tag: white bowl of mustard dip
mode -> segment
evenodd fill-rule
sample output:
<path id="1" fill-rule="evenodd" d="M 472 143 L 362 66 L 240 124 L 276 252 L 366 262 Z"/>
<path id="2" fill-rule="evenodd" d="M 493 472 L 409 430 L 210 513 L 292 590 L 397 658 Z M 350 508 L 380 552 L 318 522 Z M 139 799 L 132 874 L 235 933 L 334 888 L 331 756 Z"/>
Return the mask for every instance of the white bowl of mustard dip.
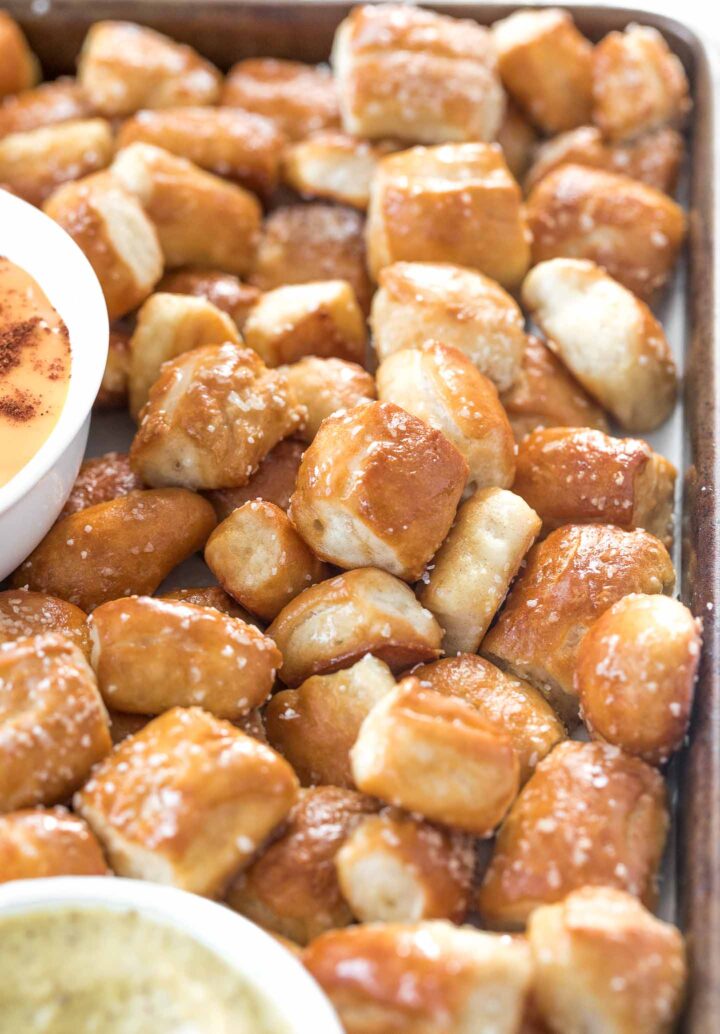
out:
<path id="1" fill-rule="evenodd" d="M 295 1034 L 343 1034 L 330 1003 L 298 960 L 261 929 L 219 904 L 176 889 L 129 879 L 101 877 L 64 877 L 13 882 L 0 887 L 0 1034 Z"/>
<path id="2" fill-rule="evenodd" d="M 101 288 L 88 261 L 72 239 L 45 214 L 0 189 L 0 580 L 7 576 L 39 542 L 55 520 L 68 495 L 82 459 L 88 433 L 91 408 L 101 381 L 107 356 L 109 330 L 107 312 Z"/>

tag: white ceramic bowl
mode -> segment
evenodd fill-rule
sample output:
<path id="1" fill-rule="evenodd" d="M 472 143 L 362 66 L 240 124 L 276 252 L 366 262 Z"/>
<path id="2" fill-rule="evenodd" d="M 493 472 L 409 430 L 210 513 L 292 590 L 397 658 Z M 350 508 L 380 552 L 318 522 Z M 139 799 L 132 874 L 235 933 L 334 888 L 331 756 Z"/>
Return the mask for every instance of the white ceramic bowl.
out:
<path id="1" fill-rule="evenodd" d="M 63 877 L 12 882 L 0 886 L 0 917 L 64 908 L 138 912 L 147 918 L 185 933 L 218 955 L 259 992 L 259 996 L 268 1000 L 285 1024 L 288 1034 L 342 1034 L 342 1028 L 328 1000 L 300 962 L 261 929 L 229 909 L 201 897 L 172 888 L 136 880 L 108 877 Z"/>
<path id="2" fill-rule="evenodd" d="M 50 528 L 68 496 L 82 459 L 88 434 L 91 408 L 101 382 L 107 355 L 109 330 L 106 306 L 100 285 L 87 259 L 71 238 L 55 223 L 40 211 L 0 189 L 0 254 L 23 268 L 37 281 L 68 328 L 71 348 L 71 374 L 67 398 L 57 423 L 37 453 L 0 491 L 0 580 L 7 576 L 33 549 Z"/>

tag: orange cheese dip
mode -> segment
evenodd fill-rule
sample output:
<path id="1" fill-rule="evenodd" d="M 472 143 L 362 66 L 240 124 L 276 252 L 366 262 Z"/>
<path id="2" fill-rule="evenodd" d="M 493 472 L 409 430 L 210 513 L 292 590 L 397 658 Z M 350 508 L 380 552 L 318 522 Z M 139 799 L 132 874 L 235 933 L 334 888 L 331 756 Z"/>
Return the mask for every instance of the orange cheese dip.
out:
<path id="1" fill-rule="evenodd" d="M 24 270 L 6 258 L 0 256 L 0 486 L 4 485 L 30 460 L 47 438 L 57 421 L 67 396 L 70 374 L 70 344 L 67 328 L 34 279 Z"/>

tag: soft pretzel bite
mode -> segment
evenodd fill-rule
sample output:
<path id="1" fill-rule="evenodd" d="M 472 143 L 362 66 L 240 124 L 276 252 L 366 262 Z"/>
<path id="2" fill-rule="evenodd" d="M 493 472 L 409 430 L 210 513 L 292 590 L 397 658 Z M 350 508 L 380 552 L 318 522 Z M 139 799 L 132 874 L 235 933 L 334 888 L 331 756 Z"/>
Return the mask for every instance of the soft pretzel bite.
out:
<path id="1" fill-rule="evenodd" d="M 346 1034 L 472 1034 L 515 1034 L 519 1029 L 532 974 L 529 950 L 522 939 L 506 937 L 439 920 L 408 924 L 367 924 L 329 932 L 311 942 L 302 955 L 304 964 L 329 997 L 340 1018 Z"/>
<path id="2" fill-rule="evenodd" d="M 677 373 L 671 350 L 661 326 L 648 307 L 592 262 L 572 259 L 557 259 L 537 265 L 523 283 L 523 302 L 548 338 L 548 344 L 588 392 L 613 414 L 624 429 L 635 431 L 647 430 L 658 426 L 672 411 L 677 391 Z"/>
<path id="3" fill-rule="evenodd" d="M 413 142 L 430 144 L 451 141 L 489 141 L 495 138 L 504 114 L 505 95 L 497 75 L 495 54 L 488 30 L 469 19 L 459 20 L 414 7 L 397 4 L 369 5 L 355 7 L 337 29 L 333 45 L 332 58 L 344 130 L 356 136 L 371 138 L 395 137 Z"/>
<path id="4" fill-rule="evenodd" d="M 589 41 L 576 29 L 570 12 L 554 8 L 542 10 L 521 10 L 493 24 L 492 33 L 498 56 L 498 67 L 502 81 L 511 96 L 543 132 L 550 135 L 587 123 L 592 109 L 593 48 Z"/>
<path id="5" fill-rule="evenodd" d="M 107 715 L 92 672 L 82 651 L 65 637 L 54 632 L 5 642 L 0 647 L 0 813 L 37 804 L 54 804 L 62 801 L 85 781 L 92 766 L 110 751 L 111 745 Z"/>
<path id="6" fill-rule="evenodd" d="M 363 818 L 378 809 L 379 803 L 352 790 L 327 785 L 303 790 L 290 813 L 282 833 L 230 886 L 226 900 L 231 907 L 261 926 L 303 945 L 326 930 L 347 926 L 352 920 L 352 914 L 341 893 L 335 869 L 335 857 L 346 838 Z"/>
<path id="7" fill-rule="evenodd" d="M 202 607 L 211 607 L 233 618 L 238 618 L 247 623 L 252 624 L 257 623 L 253 617 L 219 586 L 199 586 L 175 589 L 161 594 L 157 598 L 167 600 L 176 600 Z"/>
<path id="8" fill-rule="evenodd" d="M 668 282 L 685 236 L 686 222 L 682 208 L 665 194 L 625 175 L 575 164 L 566 164 L 557 168 L 544 177 L 529 194 L 526 206 L 527 221 L 532 233 L 533 265 L 558 257 L 592 260 L 605 269 L 608 274 L 640 298 L 648 301 Z"/>
<path id="9" fill-rule="evenodd" d="M 366 210 L 369 202 L 370 185 L 377 168 L 378 161 L 387 153 L 400 149 L 397 143 L 383 142 L 375 143 L 339 132 L 326 131 L 298 141 L 285 148 L 282 165 L 282 174 L 284 182 L 304 197 L 325 199 L 348 205 L 361 210 Z"/>
<path id="10" fill-rule="evenodd" d="M 40 64 L 30 48 L 17 22 L 5 11 L 0 11 L 0 98 L 10 94 L 15 94 L 34 86 L 40 77 Z"/>
<path id="11" fill-rule="evenodd" d="M 231 317 L 239 331 L 242 330 L 249 313 L 260 297 L 260 291 L 251 285 L 241 282 L 236 275 L 201 268 L 183 268 L 165 274 L 158 285 L 158 291 L 204 298 Z"/>
<path id="12" fill-rule="evenodd" d="M 165 364 L 159 377 L 150 390 L 148 400 L 140 415 L 140 425 L 131 447 L 131 464 L 146 484 L 182 486 L 207 489 L 245 485 L 262 460 L 279 441 L 293 433 L 302 423 L 304 411 L 294 403 L 285 375 L 276 370 L 269 370 L 253 350 L 226 343 L 196 348 Z"/>
<path id="13" fill-rule="evenodd" d="M 467 479 L 468 467 L 462 455 L 444 435 L 390 402 L 363 402 L 345 412 L 326 418 L 304 455 L 288 513 L 303 538 L 320 558 L 347 569 L 365 566 L 382 568 L 409 581 L 416 580 L 449 531 Z"/>
<path id="14" fill-rule="evenodd" d="M 49 197 L 44 206 L 45 212 L 70 234 L 89 260 L 100 282 L 111 319 L 117 319 L 138 306 L 150 293 L 163 272 L 163 259 L 156 231 L 135 197 L 107 172 L 101 172 L 80 180 L 63 185 Z"/>
<path id="15" fill-rule="evenodd" d="M 156 230 L 166 265 L 170 267 L 200 265 L 244 276 L 251 267 L 261 222 L 261 208 L 255 196 L 241 187 L 205 171 L 188 161 L 151 144 L 137 143 L 124 148 L 117 154 L 112 166 L 112 175 L 137 197 Z"/>
<path id="16" fill-rule="evenodd" d="M 231 878 L 289 813 L 297 795 L 297 781 L 290 767 L 275 751 L 200 708 L 174 708 L 147 724 L 140 732 L 123 741 L 99 767 L 74 799 L 74 808 L 86 819 L 103 846 L 113 869 L 118 875 L 145 879 L 213 897 L 222 893 Z"/>
<path id="17" fill-rule="evenodd" d="M 537 764 L 559 742 L 565 738 L 565 729 L 553 710 L 539 691 L 526 681 L 514 678 L 475 654 L 466 653 L 453 657 L 449 657 L 415 668 L 412 673 L 425 688 L 459 698 L 474 707 L 487 722 L 509 737 L 518 756 L 521 783 L 526 782 Z"/>
<path id="18" fill-rule="evenodd" d="M 478 906 L 485 924 L 493 928 L 511 929 L 522 928 L 535 907 L 560 901 L 566 894 L 581 887 L 604 885 L 627 891 L 652 906 L 656 896 L 656 878 L 668 827 L 665 786 L 659 773 L 644 762 L 606 744 L 567 741 L 558 745 L 539 765 L 518 796 L 497 836 L 494 852 L 478 896 Z"/>
<path id="19" fill-rule="evenodd" d="M 335 82 L 327 66 L 305 64 L 300 62 L 267 58 L 254 58 L 241 61 L 232 66 L 225 80 L 220 102 L 224 106 L 241 108 L 270 120 L 280 132 L 290 140 L 301 140 L 319 131 L 339 125 L 339 116 Z"/>
<path id="20" fill-rule="evenodd" d="M 291 439 L 285 439 L 277 444 L 260 463 L 257 469 L 244 486 L 211 491 L 207 493 L 207 497 L 214 507 L 218 520 L 223 520 L 238 507 L 254 499 L 263 499 L 287 511 L 297 478 L 297 474 L 305 447 L 302 442 Z M 294 391 L 290 376 L 288 382 Z M 302 398 L 296 396 L 298 402 L 302 403 Z"/>
<path id="21" fill-rule="evenodd" d="M 484 720 L 474 708 L 463 700 L 423 688 L 418 679 L 408 676 L 377 703 L 363 721 L 356 741 L 350 753 L 353 776 L 358 789 L 429 819 L 484 837 L 490 836 L 517 796 L 519 785 L 519 762 L 509 737 Z"/>
<path id="22" fill-rule="evenodd" d="M 445 263 L 420 263 L 398 262 L 384 268 L 379 275 L 379 288 L 373 300 L 371 319 L 374 346 L 380 360 L 384 361 L 397 350 L 418 348 L 428 341 L 438 341 L 461 350 L 500 391 L 506 391 L 517 379 L 525 347 L 524 320 L 521 310 L 513 298 L 494 281 L 478 272 Z"/>
<path id="23" fill-rule="evenodd" d="M 367 227 L 368 268 L 375 281 L 383 268 L 397 261 L 446 262 L 477 269 L 507 288 L 516 287 L 527 271 L 530 261 L 530 236 L 521 203 L 521 192 L 505 163 L 501 149 L 495 144 L 465 143 L 426 148 L 418 147 L 383 157 L 372 182 Z"/>
<path id="24" fill-rule="evenodd" d="M 221 76 L 217 69 L 189 46 L 180 44 L 153 30 L 133 23 L 118 21 L 99 21 L 88 31 L 78 63 L 78 75 L 80 84 L 96 110 L 108 116 L 128 116 L 142 108 L 165 108 L 177 105 L 213 105 L 219 100 Z"/>
<path id="25" fill-rule="evenodd" d="M 516 105 L 511 100 L 506 106 L 505 116 L 496 137 L 496 142 L 500 145 L 507 165 L 515 179 L 521 183 L 531 163 L 538 138 L 535 129 Z"/>
<path id="26" fill-rule="evenodd" d="M 108 346 L 108 354 L 101 384 L 93 405 L 93 411 L 101 411 L 125 408 L 127 404 L 128 394 L 128 384 L 130 353 L 130 331 L 114 326 L 110 331 Z"/>
<path id="27" fill-rule="evenodd" d="M 305 590 L 282 610 L 267 631 L 284 655 L 280 678 L 287 686 L 297 686 L 312 675 L 325 674 L 351 666 L 369 652 L 382 660 L 396 673 L 415 664 L 435 659 L 439 656 L 442 631 L 432 615 L 419 604 L 408 586 L 385 571 L 372 568 L 362 568 L 343 574 Z"/>
<path id="28" fill-rule="evenodd" d="M 531 914 L 528 925 L 528 939 L 536 972 L 533 994 L 540 1013 L 557 1034 L 575 1034 L 584 1028 L 623 1034 L 670 1034 L 679 1013 L 687 974 L 683 938 L 677 928 L 656 918 L 632 896 L 610 887 L 586 887 L 575 891 L 556 904 L 541 906 Z"/>
<path id="29" fill-rule="evenodd" d="M 442 649 L 447 654 L 476 652 L 526 554 L 540 531 L 541 520 L 532 508 L 517 494 L 500 488 L 491 487 L 479 490 L 459 508 L 454 525 L 423 576 L 418 597 L 423 606 L 432 612 L 444 631 Z"/>
<path id="30" fill-rule="evenodd" d="M 244 329 L 245 342 L 256 351 L 267 365 L 271 367 L 294 362 L 308 355 L 331 356 L 363 364 L 365 356 L 366 328 L 363 316 L 350 284 L 342 280 L 328 280 L 301 284 L 288 285 L 271 290 L 262 295 L 248 317 Z"/>
<path id="31" fill-rule="evenodd" d="M 435 342 L 428 342 L 417 349 L 408 349 L 395 352 L 382 362 L 376 374 L 378 397 L 382 402 L 392 402 L 444 434 L 465 458 L 469 471 L 465 492 L 466 497 L 478 489 L 490 486 L 510 487 L 515 473 L 515 446 L 513 433 L 493 383 L 476 369 L 468 357 L 458 349 Z"/>
<path id="32" fill-rule="evenodd" d="M 108 712 L 110 724 L 110 733 L 113 745 L 116 746 L 124 740 L 134 735 L 146 726 L 151 720 L 150 716 L 126 713 L 110 710 Z"/>
<path id="33" fill-rule="evenodd" d="M 519 375 L 513 386 L 500 395 L 500 400 L 506 412 L 517 442 L 521 442 L 526 435 L 537 428 L 563 426 L 596 428 L 601 431 L 608 430 L 608 424 L 602 409 L 584 390 L 550 348 L 539 338 L 534 335 L 528 335 Z"/>
<path id="34" fill-rule="evenodd" d="M 263 291 L 289 284 L 341 278 L 349 282 L 363 311 L 368 312 L 373 289 L 367 272 L 364 233 L 365 220 L 362 214 L 349 207 L 314 203 L 279 207 L 271 213 L 265 221 L 250 281 Z"/>
<path id="35" fill-rule="evenodd" d="M 0 883 L 16 880 L 62 876 L 100 876 L 109 874 L 99 843 L 85 822 L 62 807 L 49 809 L 26 809 L 0 816 Z"/>
<path id="36" fill-rule="evenodd" d="M 87 626 L 86 614 L 78 607 L 66 601 L 44 593 L 21 589 L 0 591 L 0 643 L 50 633 L 56 633 L 63 636 L 80 649 L 87 658 L 90 654 L 90 641 Z"/>
<path id="37" fill-rule="evenodd" d="M 653 764 L 664 763 L 683 743 L 692 709 L 694 683 L 701 649 L 701 626 L 688 609 L 677 600 L 663 596 L 632 594 L 618 601 L 591 626 L 579 646 L 573 686 L 580 699 L 582 715 L 592 736 L 616 745 Z"/>
<path id="38" fill-rule="evenodd" d="M 375 379 L 357 363 L 331 357 L 307 356 L 292 364 L 282 367 L 297 402 L 307 409 L 307 417 L 298 436 L 308 444 L 313 441 L 323 420 L 339 411 L 346 411 L 363 400 L 374 400 L 376 396 Z"/>
<path id="39" fill-rule="evenodd" d="M 330 576 L 330 568 L 315 557 L 288 519 L 284 511 L 274 504 L 263 500 L 251 500 L 236 509 L 212 532 L 205 548 L 205 561 L 225 590 L 251 612 L 265 621 L 272 621 L 287 604 L 306 588 Z"/>
<path id="40" fill-rule="evenodd" d="M 60 515 L 62 517 L 78 512 L 92 506 L 124 496 L 143 488 L 142 482 L 132 470 L 127 453 L 110 452 L 103 455 L 90 458 L 83 462 L 71 491 Z"/>
<path id="41" fill-rule="evenodd" d="M 426 919 L 448 919 L 461 923 L 466 914 L 473 878 L 475 855 L 472 839 L 466 834 L 437 827 L 410 815 L 386 808 L 381 814 L 366 816 L 347 836 L 335 859 L 340 889 L 354 916 L 361 922 L 415 922 Z"/>
<path id="42" fill-rule="evenodd" d="M 571 724 L 577 717 L 578 701 L 573 686 L 573 675 L 581 639 L 594 621 L 617 600 L 633 592 L 667 593 L 672 590 L 675 578 L 672 562 L 665 547 L 657 538 L 643 530 L 624 531 L 611 525 L 566 525 L 555 531 L 530 551 L 526 565 L 514 585 L 496 623 L 485 637 L 481 647 L 482 654 L 503 669 L 529 681 L 543 691 L 558 712 Z"/>
<path id="43" fill-rule="evenodd" d="M 12 133 L 24 132 L 77 119 L 86 119 L 94 114 L 92 106 L 77 81 L 70 77 L 63 76 L 53 81 L 43 83 L 38 86 L 4 98 L 0 103 L 0 138 Z"/>
<path id="44" fill-rule="evenodd" d="M 592 118 L 606 137 L 612 140 L 623 140 L 636 137 L 646 131 L 672 124 L 679 124 L 691 106 L 688 81 L 680 60 L 671 51 L 660 33 L 654 28 L 631 23 L 623 32 L 609 32 L 595 48 L 593 62 L 593 105 Z"/>
<path id="45" fill-rule="evenodd" d="M 395 681 L 387 665 L 370 654 L 366 654 L 352 666 L 330 674 L 310 676 L 296 689 L 283 690 L 272 697 L 266 708 L 266 726 L 269 743 L 289 761 L 303 785 L 326 784 L 349 788 L 354 786 L 349 755 L 363 720 L 375 704 L 395 687 Z"/>
<path id="46" fill-rule="evenodd" d="M 542 520 L 544 535 L 565 524 L 595 523 L 612 524 L 625 529 L 642 528 L 657 536 L 668 548 L 672 546 L 675 468 L 669 461 L 653 451 L 646 441 L 631 438 L 619 439 L 589 428 L 551 428 L 532 432 L 518 447 L 516 475 L 513 490 L 533 508 Z"/>
<path id="47" fill-rule="evenodd" d="M 212 508 L 206 500 L 183 489 L 162 489 L 136 492 L 95 505 L 60 519 L 13 575 L 12 585 L 59 596 L 88 612 L 103 603 L 123 596 L 151 594 L 177 565 L 204 545 L 216 522 Z"/>

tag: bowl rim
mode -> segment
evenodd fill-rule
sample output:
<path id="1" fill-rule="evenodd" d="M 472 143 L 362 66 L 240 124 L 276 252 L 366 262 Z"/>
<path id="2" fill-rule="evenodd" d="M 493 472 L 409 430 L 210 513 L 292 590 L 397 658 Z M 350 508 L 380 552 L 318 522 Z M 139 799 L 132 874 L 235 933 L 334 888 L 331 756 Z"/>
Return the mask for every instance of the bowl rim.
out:
<path id="1" fill-rule="evenodd" d="M 103 377 L 108 352 L 109 324 L 107 309 L 101 286 L 89 261 L 70 235 L 42 211 L 4 190 L 0 190 L 0 254 L 19 265 L 34 277 L 68 328 L 71 348 L 70 381 L 64 404 L 57 421 L 48 436 L 34 455 L 5 485 L 0 486 L 0 515 L 10 509 L 32 489 L 51 469 L 81 429 L 90 411 Z"/>

